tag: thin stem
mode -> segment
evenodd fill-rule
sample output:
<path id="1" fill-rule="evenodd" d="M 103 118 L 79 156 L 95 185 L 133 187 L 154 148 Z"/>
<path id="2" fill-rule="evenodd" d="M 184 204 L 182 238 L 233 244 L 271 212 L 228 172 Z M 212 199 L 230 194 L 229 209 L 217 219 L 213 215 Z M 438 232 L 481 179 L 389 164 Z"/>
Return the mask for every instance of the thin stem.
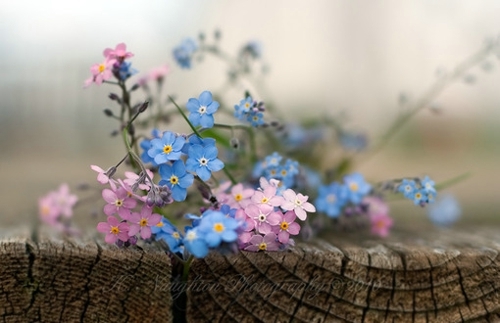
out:
<path id="1" fill-rule="evenodd" d="M 183 265 L 183 269 L 182 280 L 180 281 L 185 282 L 187 282 L 189 273 L 190 266 L 193 260 L 194 260 L 194 256 L 192 254 L 188 259 Z"/>
<path id="2" fill-rule="evenodd" d="M 443 76 L 433 85 L 424 94 L 420 99 L 415 102 L 412 109 L 399 117 L 395 121 L 382 137 L 381 141 L 371 151 L 369 157 L 372 157 L 384 148 L 396 133 L 416 114 L 421 110 L 426 107 L 450 85 L 456 80 L 464 75 L 465 72 L 485 59 L 491 52 L 494 47 L 490 45 L 485 47 L 475 54 L 466 59 L 454 68 L 452 72 Z"/>

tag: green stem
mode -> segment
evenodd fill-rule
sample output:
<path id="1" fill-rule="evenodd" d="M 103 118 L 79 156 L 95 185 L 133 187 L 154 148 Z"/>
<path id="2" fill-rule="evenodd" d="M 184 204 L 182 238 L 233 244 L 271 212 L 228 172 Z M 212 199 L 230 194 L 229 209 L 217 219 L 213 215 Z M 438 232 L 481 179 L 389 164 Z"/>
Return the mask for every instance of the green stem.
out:
<path id="1" fill-rule="evenodd" d="M 456 80 L 464 75 L 465 72 L 485 59 L 491 52 L 494 47 L 492 46 L 486 46 L 475 54 L 466 59 L 460 64 L 454 68 L 452 72 L 441 77 L 435 84 L 431 86 L 425 94 L 414 104 L 412 109 L 399 117 L 395 121 L 382 137 L 381 141 L 371 151 L 369 156 L 372 157 L 384 148 L 392 138 L 413 116 L 426 107 L 450 85 Z"/>
<path id="2" fill-rule="evenodd" d="M 182 280 L 180 281 L 185 282 L 187 282 L 189 273 L 190 266 L 193 260 L 194 260 L 194 256 L 192 254 L 188 259 L 183 265 L 183 269 Z"/>

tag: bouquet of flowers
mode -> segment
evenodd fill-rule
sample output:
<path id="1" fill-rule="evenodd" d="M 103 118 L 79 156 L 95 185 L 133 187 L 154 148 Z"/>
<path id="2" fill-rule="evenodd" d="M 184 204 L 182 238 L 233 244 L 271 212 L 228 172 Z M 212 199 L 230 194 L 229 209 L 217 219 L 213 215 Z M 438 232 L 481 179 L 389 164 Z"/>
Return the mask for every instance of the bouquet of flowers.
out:
<path id="1" fill-rule="evenodd" d="M 123 42 L 113 48 L 104 49 L 103 61 L 90 67 L 91 77 L 85 81 L 84 87 L 106 85 L 117 89 L 108 96 L 117 107 L 103 111 L 106 116 L 117 120 L 117 129 L 111 134 L 122 139 L 125 154 L 109 167 L 90 166 L 97 174 L 97 182 L 103 186 L 101 195 L 104 202 L 102 219 L 97 225 L 97 231 L 103 234 L 105 242 L 125 247 L 139 243 L 160 242 L 175 260 L 188 265 L 195 258 L 204 258 L 212 250 L 225 253 L 270 251 L 279 251 L 294 246 L 294 238 L 300 235 L 305 239 L 337 225 L 341 219 L 355 223 L 356 230 L 365 230 L 382 237 L 387 236 L 393 223 L 386 200 L 388 195 L 399 195 L 422 207 L 435 201 L 438 189 L 462 180 L 461 176 L 438 185 L 428 176 L 384 180 L 377 183 L 367 181 L 362 174 L 351 169 L 358 152 L 370 150 L 366 135 L 347 130 L 341 121 L 330 116 L 299 122 L 285 119 L 274 105 L 266 103 L 248 90 L 242 91 L 240 100 L 228 106 L 220 103 L 224 93 L 212 93 L 209 88 L 195 97 L 178 99 L 162 91 L 170 70 L 168 64 L 158 67 L 138 78 L 133 77 L 138 73 L 132 66 L 133 54 Z M 187 39 L 172 51 L 174 59 L 183 69 L 190 70 L 207 54 L 217 57 L 228 63 L 228 85 L 246 85 L 256 71 L 265 75 L 268 69 L 262 58 L 262 48 L 258 42 L 245 43 L 234 57 L 224 52 L 219 45 L 220 33 L 216 33 L 212 44 L 202 34 L 197 40 Z M 45 222 L 62 231 L 73 233 L 78 231 L 69 223 L 78 198 L 69 192 L 68 185 L 64 184 L 58 189 L 39 199 L 40 218 Z M 497 45 L 489 44 L 471 59 L 440 79 L 437 85 L 407 112 L 399 117 L 377 145 L 372 146 L 371 151 L 378 151 L 403 124 L 419 111 L 428 106 L 446 85 L 463 76 L 470 67 L 483 61 Z M 453 222 L 460 210 L 454 201 L 447 200 L 445 209 L 434 210 L 432 218 L 444 225 Z M 343 157 L 331 159 L 325 146 L 336 147 Z M 170 126 L 185 123 L 184 131 L 175 133 Z M 132 99 L 140 91 L 140 99 Z M 439 217 L 441 211 L 447 218 Z"/>

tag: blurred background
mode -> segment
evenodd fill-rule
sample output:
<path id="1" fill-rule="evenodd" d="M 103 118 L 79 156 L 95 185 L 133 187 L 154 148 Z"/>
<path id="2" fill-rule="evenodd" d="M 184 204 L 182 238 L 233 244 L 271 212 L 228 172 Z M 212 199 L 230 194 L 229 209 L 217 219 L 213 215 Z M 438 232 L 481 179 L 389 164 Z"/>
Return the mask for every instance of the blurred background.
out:
<path id="1" fill-rule="evenodd" d="M 500 2 L 443 0 L 396 1 L 326 0 L 305 1 L 227 0 L 144 1 L 110 0 L 65 1 L 61 0 L 33 1 L 2 1 L 0 9 L 0 224 L 5 226 L 29 222 L 37 211 L 37 197 L 65 182 L 73 188 L 81 182 L 94 182 L 95 174 L 88 166 L 93 163 L 106 168 L 122 157 L 123 148 L 120 139 L 108 136 L 116 124 L 102 113 L 103 109 L 113 107 L 106 95 L 115 89 L 108 85 L 83 89 L 83 81 L 90 77 L 89 66 L 102 61 L 102 50 L 124 41 L 135 56 L 131 60 L 140 73 L 165 63 L 169 64 L 172 72 L 167 79 L 167 91 L 183 102 L 207 89 L 215 90 L 224 85 L 226 67 L 218 59 L 208 58 L 193 70 L 182 70 L 173 60 L 172 49 L 186 37 L 196 37 L 202 31 L 210 38 L 216 29 L 222 32 L 221 47 L 233 54 L 250 39 L 262 43 L 264 61 L 270 66 L 264 81 L 267 90 L 260 99 L 271 100 L 291 119 L 311 114 L 348 114 L 350 129 L 365 131 L 375 141 L 405 107 L 421 97 L 439 76 L 480 50 L 486 42 L 496 40 L 500 32 Z M 493 54 L 443 91 L 431 105 L 440 111 L 436 114 L 427 109 L 421 112 L 377 155 L 357 167 L 370 179 L 376 181 L 407 176 L 430 175 L 437 183 L 470 171 L 472 175 L 468 180 L 448 189 L 458 197 L 463 208 L 462 223 L 490 221 L 500 215 L 500 90 L 500 67 L 497 55 Z M 407 201 L 395 203 L 396 217 L 425 217 L 425 212 Z M 241 98 L 239 93 L 226 102 L 229 106 Z"/>

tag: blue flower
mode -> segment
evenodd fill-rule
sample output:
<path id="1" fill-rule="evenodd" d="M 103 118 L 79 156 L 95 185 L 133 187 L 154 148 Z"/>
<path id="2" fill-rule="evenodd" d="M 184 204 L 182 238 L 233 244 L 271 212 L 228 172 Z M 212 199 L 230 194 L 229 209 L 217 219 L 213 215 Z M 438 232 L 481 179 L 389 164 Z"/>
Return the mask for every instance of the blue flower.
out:
<path id="1" fill-rule="evenodd" d="M 236 241 L 238 237 L 237 231 L 239 224 L 235 219 L 226 217 L 223 213 L 218 211 L 209 210 L 202 213 L 202 219 L 198 227 L 199 231 L 204 234 L 204 238 L 207 244 L 211 248 L 215 248 L 219 246 L 223 241 L 228 243 Z"/>
<path id="2" fill-rule="evenodd" d="M 194 52 L 199 48 L 194 40 L 190 38 L 185 38 L 182 42 L 178 47 L 174 48 L 173 53 L 174 57 L 177 62 L 181 67 L 181 68 L 185 68 L 189 69 L 191 66 L 191 62 Z"/>
<path id="3" fill-rule="evenodd" d="M 401 183 L 397 188 L 399 192 L 403 193 L 406 198 L 413 199 L 414 193 L 417 189 L 416 184 L 414 180 L 411 180 L 403 179 Z"/>
<path id="4" fill-rule="evenodd" d="M 193 228 L 187 229 L 186 234 L 183 240 L 183 242 L 187 250 L 197 258 L 203 258 L 208 254 L 209 250 L 208 246 L 203 233 L 199 233 L 198 227 Z"/>
<path id="5" fill-rule="evenodd" d="M 436 189 L 434 187 L 435 183 L 427 176 L 425 176 L 425 178 L 421 180 L 421 185 L 424 190 L 429 193 L 432 192 L 436 193 Z"/>
<path id="6" fill-rule="evenodd" d="M 155 226 L 151 227 L 152 232 L 155 236 L 156 240 L 164 240 L 167 244 L 171 252 L 175 253 L 180 252 L 182 253 L 182 236 L 173 224 L 165 218 L 163 217 L 161 222 L 160 222 Z"/>
<path id="7" fill-rule="evenodd" d="M 204 147 L 200 145 L 194 145 L 189 148 L 188 154 L 188 158 L 186 162 L 186 169 L 191 172 L 196 173 L 203 181 L 207 181 L 211 176 L 211 171 L 217 171 L 221 170 L 224 166 L 223 162 L 217 158 L 218 151 L 215 146 L 210 146 Z"/>
<path id="8" fill-rule="evenodd" d="M 162 179 L 159 183 L 159 185 L 167 185 L 170 189 L 172 193 L 172 198 L 176 201 L 182 201 L 186 199 L 187 193 L 187 188 L 193 183 L 194 179 L 193 175 L 187 172 L 184 164 L 182 160 L 177 160 L 172 165 L 164 164 L 160 165 L 159 169 L 159 173 Z"/>
<path id="9" fill-rule="evenodd" d="M 212 138 L 201 138 L 196 135 L 191 135 L 181 151 L 185 154 L 189 154 L 188 153 L 189 148 L 193 145 L 200 145 L 204 147 L 211 146 L 215 146 L 216 142 L 216 140 Z"/>
<path id="10" fill-rule="evenodd" d="M 125 80 L 127 79 L 138 72 L 137 70 L 131 67 L 131 64 L 133 63 L 124 61 L 120 64 L 118 72 L 120 79 L 124 81 Z"/>
<path id="11" fill-rule="evenodd" d="M 242 99 L 239 104 L 234 107 L 235 109 L 234 116 L 238 119 L 245 122 L 246 116 L 250 111 L 250 110 L 254 105 L 254 101 L 249 95 L 246 99 Z"/>
<path id="12" fill-rule="evenodd" d="M 219 104 L 217 101 L 213 101 L 212 95 L 210 91 L 205 91 L 200 94 L 199 99 L 193 98 L 189 99 L 186 106 L 190 113 L 188 118 L 191 123 L 195 126 L 201 125 L 204 128 L 212 128 L 214 124 L 214 118 L 212 114 L 216 112 L 219 108 Z"/>
<path id="13" fill-rule="evenodd" d="M 368 145 L 368 141 L 366 135 L 362 133 L 342 132 L 341 131 L 340 138 L 340 143 L 344 149 L 349 150 L 357 151 L 361 151 L 365 149 Z"/>
<path id="14" fill-rule="evenodd" d="M 261 112 L 255 112 L 253 111 L 247 114 L 247 121 L 251 123 L 251 126 L 256 127 L 263 125 L 265 123 L 263 119 L 263 113 Z"/>
<path id="15" fill-rule="evenodd" d="M 280 165 L 282 158 L 282 156 L 277 152 L 273 152 L 272 154 L 265 157 L 265 163 L 266 167 L 276 167 Z"/>
<path id="16" fill-rule="evenodd" d="M 223 204 L 220 208 L 219 211 L 225 215 L 226 217 L 235 218 L 235 217 L 237 210 L 236 208 L 232 208 L 228 205 L 227 204 Z"/>
<path id="17" fill-rule="evenodd" d="M 242 49 L 242 54 L 247 54 L 254 59 L 257 59 L 261 57 L 262 53 L 262 45 L 260 42 L 254 41 L 249 41 Z"/>
<path id="18" fill-rule="evenodd" d="M 168 131 L 163 133 L 162 138 L 157 138 L 150 140 L 151 147 L 148 151 L 148 155 L 158 164 L 163 164 L 169 161 L 173 161 L 177 160 L 181 157 L 182 151 L 181 151 L 185 143 L 185 138 L 181 136 L 178 136 L 172 132 Z"/>
<path id="19" fill-rule="evenodd" d="M 433 223 L 440 226 L 448 226 L 452 224 L 460 217 L 461 213 L 461 209 L 459 204 L 457 200 L 451 195 L 445 195 L 436 201 L 433 205 L 429 206 L 427 212 L 428 216 Z"/>
<path id="20" fill-rule="evenodd" d="M 427 203 L 427 195 L 425 190 L 423 189 L 415 189 L 417 190 L 414 190 L 411 200 L 412 199 L 415 205 L 424 205 L 424 203 Z"/>
<path id="21" fill-rule="evenodd" d="M 314 204 L 318 212 L 326 213 L 330 217 L 335 218 L 339 216 L 343 208 L 348 201 L 349 192 L 346 186 L 339 184 L 341 183 L 334 182 L 328 185 L 324 185 L 319 187 L 318 197 L 316 199 Z"/>
<path id="22" fill-rule="evenodd" d="M 349 194 L 348 198 L 352 204 L 359 204 L 365 195 L 369 193 L 371 189 L 371 185 L 365 182 L 363 176 L 359 173 L 354 173 L 344 177 L 344 182 L 348 189 Z"/>
<path id="23" fill-rule="evenodd" d="M 154 160 L 154 158 L 149 156 L 148 153 L 149 149 L 152 147 L 151 142 L 151 140 L 146 139 L 142 141 L 141 140 L 140 146 L 143 151 L 144 152 L 140 155 L 141 159 L 144 163 L 150 163 L 154 165 L 152 166 L 158 166 L 158 165 Z M 158 129 L 154 129 L 153 128 L 152 133 L 153 138 L 161 138 L 161 134 Z"/>

